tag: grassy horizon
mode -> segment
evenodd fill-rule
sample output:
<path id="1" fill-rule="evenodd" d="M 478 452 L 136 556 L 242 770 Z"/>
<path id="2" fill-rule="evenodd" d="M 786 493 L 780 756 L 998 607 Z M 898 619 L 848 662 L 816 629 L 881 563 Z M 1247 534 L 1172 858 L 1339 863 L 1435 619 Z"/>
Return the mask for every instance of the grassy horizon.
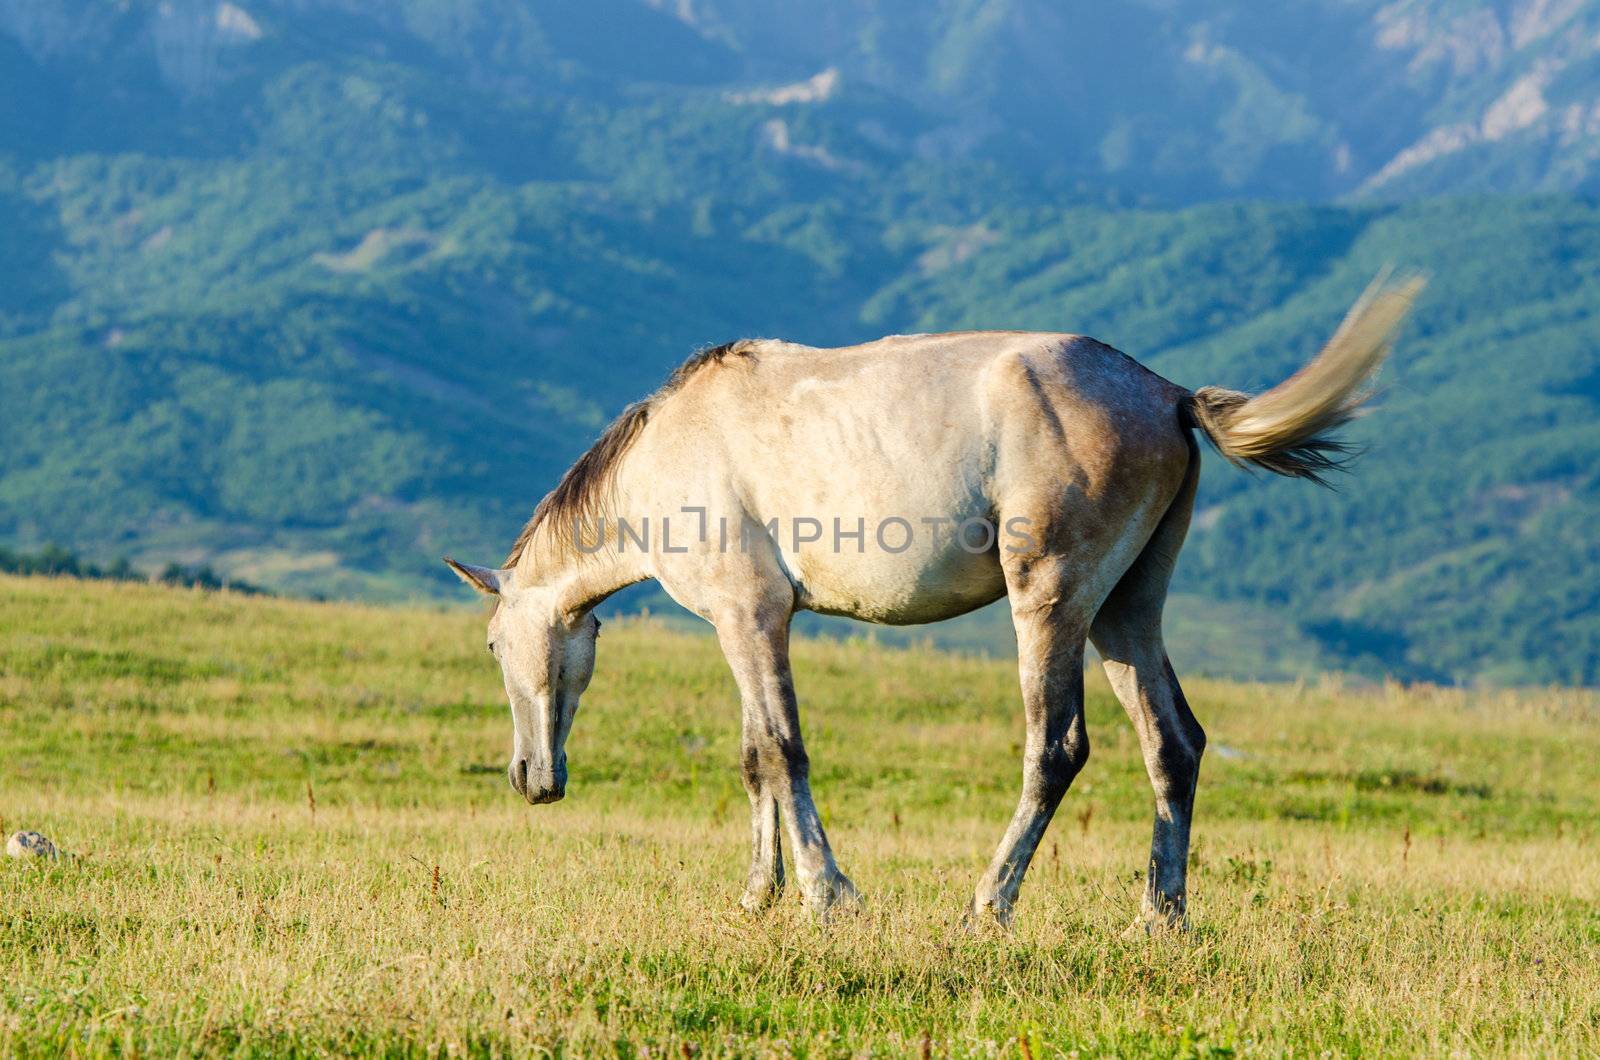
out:
<path id="1" fill-rule="evenodd" d="M 39 828 L 74 856 L 54 865 L 0 862 L 0 1054 L 666 1054 L 1199 1055 L 1310 1053 L 1595 1054 L 1600 1040 L 1600 695 L 1559 690 L 1519 693 L 1185 681 L 1212 744 L 1200 778 L 1190 934 L 1151 938 L 1132 930 L 1148 843 L 1151 798 L 1133 732 L 1095 669 L 1088 680 L 1091 759 L 1047 834 L 1009 934 L 961 932 L 957 919 L 1013 808 L 1019 781 L 1020 711 L 1010 662 L 853 642 L 800 640 L 793 651 L 816 793 L 841 863 L 867 896 L 865 911 L 821 925 L 802 914 L 795 894 L 759 918 L 736 909 L 747 858 L 747 803 L 737 775 L 738 707 L 713 639 L 638 620 L 608 624 L 569 747 L 571 783 L 564 803 L 530 809 L 511 794 L 502 773 L 511 727 L 477 612 L 262 599 L 148 586 L 0 576 L 0 828 Z"/>

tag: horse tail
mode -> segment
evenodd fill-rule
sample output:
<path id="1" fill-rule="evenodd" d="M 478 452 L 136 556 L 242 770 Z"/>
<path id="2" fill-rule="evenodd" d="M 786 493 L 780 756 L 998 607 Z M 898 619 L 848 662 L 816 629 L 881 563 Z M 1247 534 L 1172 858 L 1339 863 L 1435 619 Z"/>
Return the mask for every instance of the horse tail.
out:
<path id="1" fill-rule="evenodd" d="M 1385 272 L 1370 284 L 1321 352 L 1292 377 L 1256 397 L 1210 385 L 1183 397 L 1179 412 L 1186 426 L 1198 428 L 1224 457 L 1238 466 L 1256 466 L 1277 474 L 1308 479 L 1327 487 L 1326 473 L 1345 468 L 1354 451 L 1331 433 L 1354 418 L 1372 393 L 1371 382 L 1392 347 L 1394 336 L 1427 281 L 1416 275 L 1391 284 Z"/>

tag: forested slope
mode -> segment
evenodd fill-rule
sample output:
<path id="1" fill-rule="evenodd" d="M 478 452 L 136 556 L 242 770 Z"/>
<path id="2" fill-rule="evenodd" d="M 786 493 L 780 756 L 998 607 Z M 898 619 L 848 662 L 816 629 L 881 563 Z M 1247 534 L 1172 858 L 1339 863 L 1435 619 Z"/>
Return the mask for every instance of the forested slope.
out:
<path id="1" fill-rule="evenodd" d="M 1186 385 L 1269 386 L 1312 354 L 1374 272 L 1388 261 L 1430 272 L 1434 280 L 1387 376 L 1378 414 L 1354 430 L 1369 450 L 1339 494 L 1243 475 L 1210 458 L 1196 527 L 1180 575 L 1177 626 L 1207 669 L 1278 675 L 1324 666 L 1431 679 L 1597 682 L 1597 534 L 1600 219 L 1566 155 L 1524 153 L 1549 178 L 1509 186 L 1579 188 L 1564 196 L 1187 204 L 1176 169 L 1153 185 L 1036 156 L 1034 140 L 950 139 L 975 119 L 878 54 L 811 77 L 804 38 L 785 56 L 755 48 L 731 5 L 707 5 L 698 21 L 640 5 L 433 4 L 341 4 L 0 5 L 0 232 L 0 543 L 26 549 L 57 542 L 101 563 L 214 565 L 225 574 L 287 592 L 398 597 L 449 591 L 439 553 L 496 559 L 537 500 L 611 416 L 697 347 L 751 334 L 837 345 L 889 332 L 987 326 L 1082 331 L 1118 346 Z M 943 635 L 962 645 L 1004 643 L 1003 622 L 981 620 Z M 1571 95 L 1587 84 L 1574 51 L 1558 84 Z M 1277 629 L 1287 663 L 1256 643 Z M 1460 79 L 1437 99 L 1466 106 Z"/>

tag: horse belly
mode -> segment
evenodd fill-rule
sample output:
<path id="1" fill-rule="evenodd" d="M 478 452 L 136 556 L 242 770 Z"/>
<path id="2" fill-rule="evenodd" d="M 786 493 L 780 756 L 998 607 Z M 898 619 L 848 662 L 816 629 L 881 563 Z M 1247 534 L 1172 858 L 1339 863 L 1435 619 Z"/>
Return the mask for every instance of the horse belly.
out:
<path id="1" fill-rule="evenodd" d="M 899 555 L 879 548 L 869 532 L 865 551 L 784 554 L 783 558 L 796 587 L 798 606 L 807 610 L 893 625 L 921 624 L 948 619 L 991 603 L 1005 594 L 1005 582 L 998 556 L 993 549 L 976 554 L 958 546 L 907 550 Z"/>

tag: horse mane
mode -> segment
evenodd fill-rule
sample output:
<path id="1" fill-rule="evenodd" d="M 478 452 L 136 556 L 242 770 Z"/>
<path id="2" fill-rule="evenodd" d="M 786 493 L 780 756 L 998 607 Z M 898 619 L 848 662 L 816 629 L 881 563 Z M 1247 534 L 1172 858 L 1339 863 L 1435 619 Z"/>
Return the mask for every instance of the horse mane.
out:
<path id="1" fill-rule="evenodd" d="M 554 489 L 542 499 L 516 539 L 504 566 L 513 568 L 525 554 L 538 530 L 549 522 L 554 539 L 562 545 L 573 546 L 578 526 L 588 525 L 599 517 L 613 485 L 617 467 L 646 425 L 652 412 L 707 366 L 722 363 L 729 357 L 751 357 L 757 342 L 743 339 L 699 350 L 678 366 L 654 393 L 627 406 L 563 475 Z"/>

